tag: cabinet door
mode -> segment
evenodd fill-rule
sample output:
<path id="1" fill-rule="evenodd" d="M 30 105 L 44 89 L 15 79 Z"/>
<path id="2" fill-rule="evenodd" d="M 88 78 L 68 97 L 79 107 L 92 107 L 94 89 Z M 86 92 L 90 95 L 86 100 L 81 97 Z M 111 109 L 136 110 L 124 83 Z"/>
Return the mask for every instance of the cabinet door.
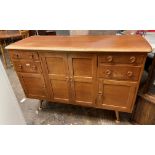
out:
<path id="1" fill-rule="evenodd" d="M 65 54 L 59 53 L 61 54 L 51 53 L 42 53 L 41 56 L 43 64 L 43 66 L 45 70 L 47 78 L 49 84 L 50 92 L 52 99 L 50 100 L 58 102 L 63 102 L 69 103 L 69 77 L 67 61 L 67 55 Z"/>
<path id="2" fill-rule="evenodd" d="M 25 93 L 27 97 L 31 98 L 42 99 L 47 99 L 47 92 L 43 76 L 39 74 L 25 73 L 18 73 L 19 77 L 20 80 Z"/>
<path id="3" fill-rule="evenodd" d="M 136 82 L 132 82 L 120 81 L 109 80 L 99 79 L 98 88 L 98 95 L 97 99 L 99 101 L 97 102 L 99 107 L 108 109 L 129 112 L 133 111 L 132 110 L 133 104 L 135 100 L 136 88 Z"/>
<path id="4" fill-rule="evenodd" d="M 70 54 L 68 58 L 70 75 L 71 88 L 72 98 L 72 102 L 76 104 L 80 104 L 89 105 L 95 104 L 96 89 L 95 85 L 96 81 L 96 66 L 97 60 L 95 55 L 91 54 L 84 54 L 80 53 L 78 54 Z"/>

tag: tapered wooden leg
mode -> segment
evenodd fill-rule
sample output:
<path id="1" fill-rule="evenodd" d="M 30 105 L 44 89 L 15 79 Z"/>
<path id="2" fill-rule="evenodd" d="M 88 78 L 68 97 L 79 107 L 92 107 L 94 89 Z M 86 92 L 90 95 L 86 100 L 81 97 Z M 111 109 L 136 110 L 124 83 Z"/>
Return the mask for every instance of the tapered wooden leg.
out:
<path id="1" fill-rule="evenodd" d="M 120 123 L 119 112 L 117 111 L 115 111 L 116 117 L 116 121 L 114 122 L 119 123 Z"/>
<path id="2" fill-rule="evenodd" d="M 38 110 L 41 111 L 43 108 L 43 100 L 40 100 L 40 102 Z"/>
<path id="3" fill-rule="evenodd" d="M 2 54 L 3 61 L 5 68 L 7 68 L 7 64 L 5 55 L 4 50 L 1 44 L 0 47 Z"/>
<path id="4" fill-rule="evenodd" d="M 9 54 L 9 57 L 10 65 L 13 66 L 13 63 L 11 58 Z M 8 52 L 8 51 L 7 50 L 7 52 Z M 13 68 L 14 70 L 14 67 Z"/>

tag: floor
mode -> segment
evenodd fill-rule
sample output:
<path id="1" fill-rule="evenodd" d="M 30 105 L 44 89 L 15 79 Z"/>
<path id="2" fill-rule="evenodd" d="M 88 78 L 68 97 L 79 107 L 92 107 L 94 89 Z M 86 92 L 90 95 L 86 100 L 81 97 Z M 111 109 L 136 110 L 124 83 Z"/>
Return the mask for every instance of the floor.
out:
<path id="1" fill-rule="evenodd" d="M 41 111 L 38 110 L 39 104 L 39 100 L 25 98 L 25 96 L 16 74 L 13 68 L 9 63 L 9 68 L 5 70 L 7 74 L 15 94 L 17 98 L 19 104 L 22 110 L 27 124 L 30 125 L 81 125 L 115 125 L 115 115 L 114 111 L 89 108 L 72 105 L 53 103 L 49 103 L 45 101 L 44 104 L 45 108 Z M 124 125 L 129 125 L 131 124 L 129 120 L 130 120 L 131 114 L 124 113 L 120 113 L 121 123 L 119 124 Z M 7 57 L 9 56 L 6 53 Z"/>

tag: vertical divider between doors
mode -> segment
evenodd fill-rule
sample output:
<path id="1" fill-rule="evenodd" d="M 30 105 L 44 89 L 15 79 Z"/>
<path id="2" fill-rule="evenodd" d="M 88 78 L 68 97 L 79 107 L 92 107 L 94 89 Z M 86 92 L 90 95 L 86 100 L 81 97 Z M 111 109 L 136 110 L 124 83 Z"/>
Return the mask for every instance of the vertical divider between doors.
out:
<path id="1" fill-rule="evenodd" d="M 98 94 L 97 89 L 98 82 L 97 81 L 97 63 L 98 65 L 97 55 L 96 54 L 92 54 L 93 56 L 93 79 L 92 77 L 93 82 L 92 80 L 94 90 L 95 90 L 93 94 L 93 100 L 94 98 L 93 103 L 94 104 L 96 104 L 97 94 Z"/>
<path id="2" fill-rule="evenodd" d="M 70 77 L 68 78 L 71 79 L 72 77 L 72 81 L 70 80 L 69 84 L 70 82 L 70 90 L 71 102 L 74 103 L 75 103 L 75 90 L 74 86 L 75 88 L 74 83 L 74 79 L 73 66 L 73 62 L 72 58 L 73 60 L 72 54 L 69 53 L 68 56 L 68 60 L 69 74 Z"/>
<path id="3" fill-rule="evenodd" d="M 66 76 L 67 80 L 66 78 L 68 88 L 68 92 L 69 102 L 70 103 L 72 99 L 70 98 L 72 97 L 71 94 L 71 90 L 70 86 L 71 88 L 70 83 L 70 73 L 69 68 L 68 57 L 68 53 L 65 53 L 64 55 L 64 59 L 66 71 Z"/>

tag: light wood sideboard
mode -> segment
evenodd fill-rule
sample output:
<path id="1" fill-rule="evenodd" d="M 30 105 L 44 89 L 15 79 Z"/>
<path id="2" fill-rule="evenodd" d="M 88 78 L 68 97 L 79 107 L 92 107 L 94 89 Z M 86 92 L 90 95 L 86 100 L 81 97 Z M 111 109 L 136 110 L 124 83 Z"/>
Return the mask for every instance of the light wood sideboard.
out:
<path id="1" fill-rule="evenodd" d="M 108 35 L 102 36 L 35 36 L 27 38 L 12 44 L 6 47 L 9 51 L 13 64 L 27 98 L 32 98 L 51 101 L 85 106 L 103 109 L 115 110 L 116 114 L 117 122 L 119 121 L 119 112 L 127 112 L 131 113 L 134 105 L 141 77 L 144 67 L 146 57 L 148 52 L 151 52 L 151 47 L 145 39 L 138 35 L 126 35 L 122 36 Z"/>

